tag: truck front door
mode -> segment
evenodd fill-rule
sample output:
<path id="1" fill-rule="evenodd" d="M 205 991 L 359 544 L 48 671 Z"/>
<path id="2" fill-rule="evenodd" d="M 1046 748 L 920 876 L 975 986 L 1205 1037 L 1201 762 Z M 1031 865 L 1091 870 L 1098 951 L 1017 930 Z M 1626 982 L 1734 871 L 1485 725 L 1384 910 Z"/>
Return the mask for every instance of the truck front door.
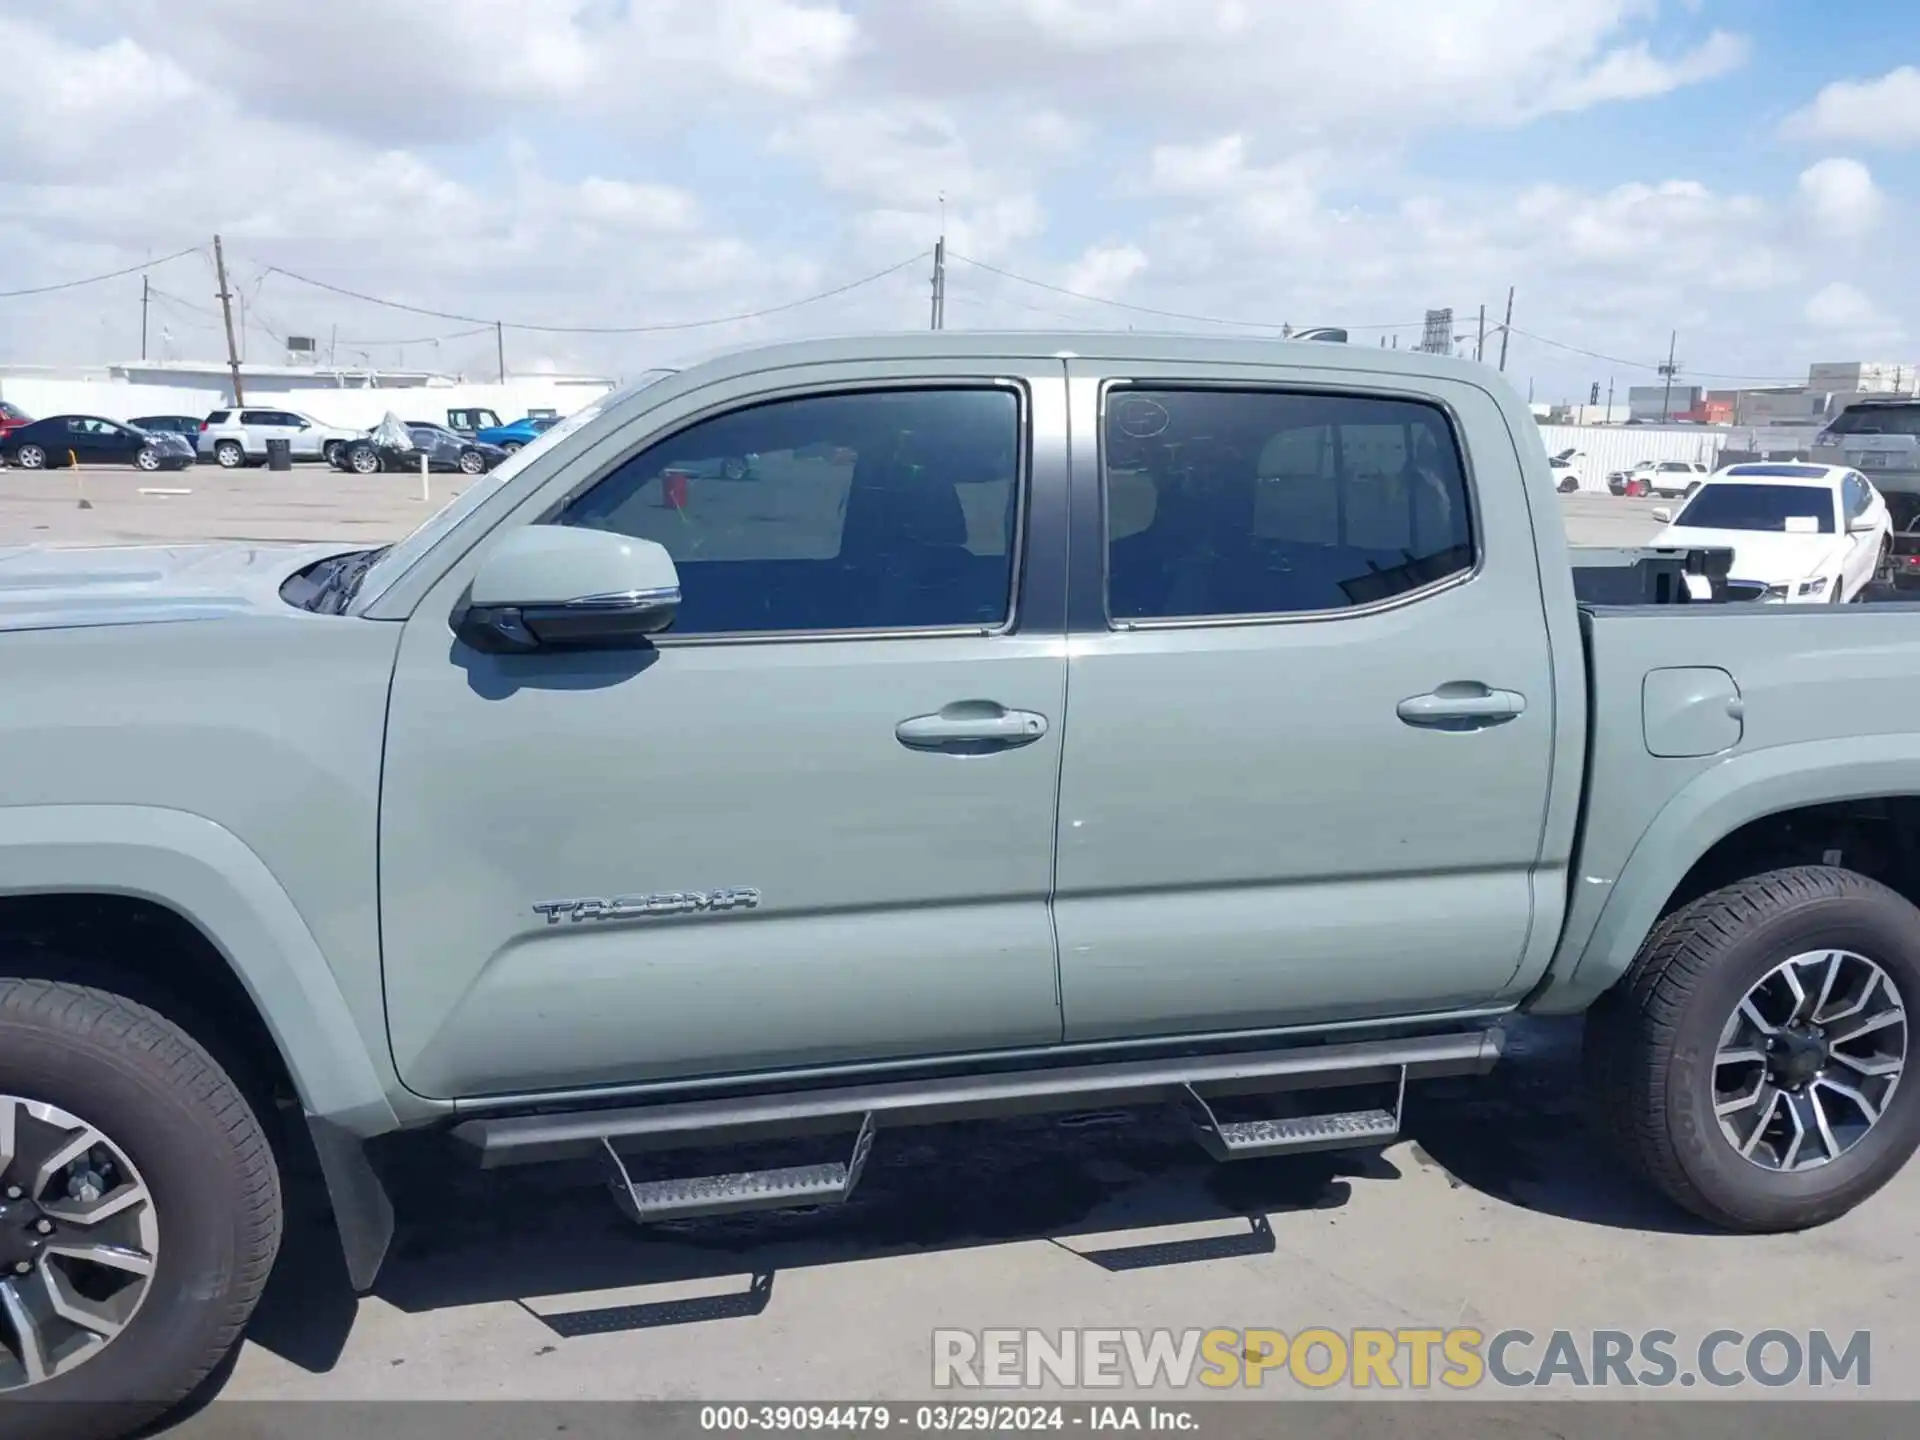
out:
<path id="1" fill-rule="evenodd" d="M 653 420 L 599 470 L 562 476 L 508 522 L 593 526 L 658 541 L 676 557 L 684 597 L 672 632 L 644 652 L 487 656 L 466 649 L 447 624 L 476 557 L 456 563 L 407 622 L 394 680 L 381 821 L 383 939 L 393 1050 L 406 1083 L 428 1096 L 501 1094 L 1055 1043 L 1061 1032 L 1049 897 L 1065 683 L 1062 522 L 1033 525 L 1034 507 L 1065 507 L 1064 381 L 1058 361 L 1010 381 L 1003 362 L 904 381 L 882 367 L 777 374 L 667 422 Z M 709 464 L 692 478 L 673 461 L 758 454 L 757 478 L 731 481 Z"/>
<path id="2" fill-rule="evenodd" d="M 1222 367 L 1070 365 L 1075 474 L 1068 731 L 1063 767 L 1056 911 L 1068 1040 L 1278 1027 L 1469 1007 L 1490 999 L 1516 971 L 1528 940 L 1553 753 L 1554 701 L 1549 641 L 1519 462 L 1497 404 L 1464 382 L 1409 389 L 1404 378 L 1301 372 L 1299 386 Z"/>

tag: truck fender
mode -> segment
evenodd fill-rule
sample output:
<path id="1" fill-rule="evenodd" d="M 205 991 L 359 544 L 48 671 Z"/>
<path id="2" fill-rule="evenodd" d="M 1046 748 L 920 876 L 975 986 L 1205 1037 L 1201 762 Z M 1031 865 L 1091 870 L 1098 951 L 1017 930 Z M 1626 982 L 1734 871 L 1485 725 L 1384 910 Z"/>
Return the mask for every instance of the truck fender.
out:
<path id="1" fill-rule="evenodd" d="M 1676 888 L 1692 868 L 1715 844 L 1748 823 L 1782 812 L 1815 805 L 1920 793 L 1920 741 L 1909 735 L 1880 735 L 1783 745 L 1738 755 L 1700 774 L 1668 800 L 1633 847 L 1577 957 L 1564 950 L 1552 968 L 1557 978 L 1542 988 L 1532 1009 L 1545 1013 L 1565 1013 L 1585 1008 L 1625 974 Z M 1586 876 L 1575 874 L 1575 885 L 1592 883 Z"/>
<path id="2" fill-rule="evenodd" d="M 369 1285 L 392 1233 L 392 1208 L 361 1147 L 365 1138 L 397 1129 L 399 1122 L 331 967 L 290 898 L 260 858 L 234 834 L 207 818 L 179 810 L 140 806 L 74 805 L 0 807 L 0 894 L 112 893 L 165 905 L 196 926 L 224 956 L 247 992 L 277 1046 L 304 1109 L 330 1194 L 355 1288 Z"/>

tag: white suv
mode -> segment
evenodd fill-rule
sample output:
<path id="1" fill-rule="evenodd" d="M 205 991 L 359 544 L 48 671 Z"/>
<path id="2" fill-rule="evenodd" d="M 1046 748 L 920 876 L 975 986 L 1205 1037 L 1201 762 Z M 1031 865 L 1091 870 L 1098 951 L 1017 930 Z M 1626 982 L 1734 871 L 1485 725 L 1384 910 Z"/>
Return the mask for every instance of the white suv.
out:
<path id="1" fill-rule="evenodd" d="M 213 411 L 202 421 L 196 438 L 199 457 L 215 461 L 224 468 L 235 469 L 267 460 L 267 440 L 287 438 L 292 459 L 331 460 L 335 449 L 359 437 L 359 432 L 328 426 L 296 412 L 268 407 L 239 407 Z"/>

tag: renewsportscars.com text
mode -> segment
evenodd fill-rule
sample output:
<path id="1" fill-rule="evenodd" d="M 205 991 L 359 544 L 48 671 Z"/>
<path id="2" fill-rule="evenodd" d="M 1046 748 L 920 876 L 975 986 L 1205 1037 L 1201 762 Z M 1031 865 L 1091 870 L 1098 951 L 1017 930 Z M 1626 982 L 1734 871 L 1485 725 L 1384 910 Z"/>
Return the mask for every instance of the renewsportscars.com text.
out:
<path id="1" fill-rule="evenodd" d="M 1129 1387 L 1139 1389 L 1303 1387 L 1312 1388 L 1471 1390 L 1489 1384 L 1508 1388 L 1837 1387 L 1864 1390 L 1871 1385 L 1871 1335 L 1865 1331 L 1716 1330 L 1691 1339 L 1663 1330 L 1534 1331 L 1510 1329 L 1490 1333 L 1466 1327 L 1334 1330 L 1315 1326 L 1290 1333 L 1266 1329 L 936 1330 L 933 1334 L 933 1384 L 940 1389 L 1008 1389 Z"/>

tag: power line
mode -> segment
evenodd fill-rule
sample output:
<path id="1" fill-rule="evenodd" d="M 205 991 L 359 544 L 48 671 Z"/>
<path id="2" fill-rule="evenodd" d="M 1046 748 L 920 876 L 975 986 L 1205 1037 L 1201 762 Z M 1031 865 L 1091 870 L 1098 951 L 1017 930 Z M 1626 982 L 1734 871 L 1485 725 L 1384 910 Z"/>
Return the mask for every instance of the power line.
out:
<path id="1" fill-rule="evenodd" d="M 202 246 L 193 246 L 170 255 L 114 271 L 49 285 L 0 292 L 0 300 L 51 293 L 76 288 L 143 272 L 203 250 Z"/>
<path id="2" fill-rule="evenodd" d="M 1662 362 L 1656 360 L 1636 360 L 1595 351 L 1542 336 L 1513 325 L 1513 333 L 1550 347 L 1617 365 L 1659 374 Z M 1694 369 L 1688 373 L 1701 378 L 1733 380 L 1768 381 L 1798 383 L 1804 377 L 1699 371 Z"/>
<path id="3" fill-rule="evenodd" d="M 1024 276 L 948 249 L 947 258 L 1020 283 L 1081 300 L 1159 317 L 1202 323 L 1270 330 L 1289 329 L 1288 323 L 1229 318 L 1169 310 L 1135 304 L 1075 290 Z M 1392 325 L 1342 326 L 1350 331 L 1392 331 L 1419 327 L 1419 321 Z"/>
<path id="4" fill-rule="evenodd" d="M 930 252 L 922 251 L 884 269 L 821 292 L 762 309 L 705 319 L 634 326 L 560 326 L 498 321 L 457 313 L 439 311 L 365 294 L 274 266 L 266 268 L 265 275 L 279 274 L 297 282 L 377 306 L 477 326 L 547 334 L 622 335 L 683 331 L 760 319 L 830 299 L 875 282 L 921 262 Z"/>

